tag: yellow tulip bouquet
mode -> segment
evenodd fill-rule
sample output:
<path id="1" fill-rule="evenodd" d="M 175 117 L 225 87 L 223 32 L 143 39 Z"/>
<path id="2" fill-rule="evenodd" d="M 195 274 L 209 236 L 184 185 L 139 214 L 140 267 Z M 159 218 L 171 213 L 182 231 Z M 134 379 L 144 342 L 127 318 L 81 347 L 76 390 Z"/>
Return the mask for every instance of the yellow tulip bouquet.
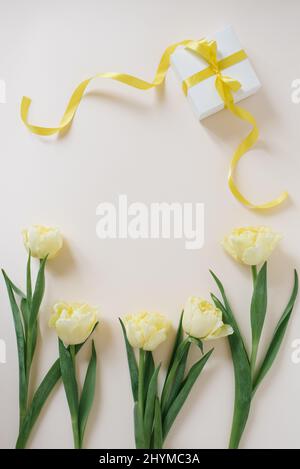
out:
<path id="1" fill-rule="evenodd" d="M 201 298 L 191 297 L 187 301 L 183 312 L 181 316 L 172 352 L 161 393 L 158 390 L 158 380 L 161 364 L 155 365 L 152 352 L 166 339 L 170 328 L 170 322 L 160 313 L 141 312 L 136 314 L 128 314 L 120 321 L 124 335 L 134 403 L 134 428 L 136 448 L 151 449 L 162 449 L 165 440 L 176 418 L 201 372 L 212 353 L 213 348 L 203 355 L 203 341 L 215 339 L 234 333 L 232 327 L 223 323 L 221 310 Z M 187 371 L 187 362 L 190 348 L 193 343 L 200 349 L 203 356 Z M 139 349 L 139 357 L 138 362 L 135 355 L 135 349 Z"/>
<path id="2" fill-rule="evenodd" d="M 96 326 L 98 321 L 96 311 L 86 305 L 74 305 L 58 304 L 54 306 L 53 314 L 50 319 L 50 326 L 55 328 L 59 337 L 59 358 L 54 363 L 30 399 L 29 393 L 31 369 L 36 350 L 39 322 L 39 313 L 45 290 L 45 269 L 47 261 L 57 255 L 63 244 L 63 237 L 58 229 L 39 225 L 35 225 L 23 231 L 24 244 L 28 252 L 28 257 L 26 273 L 26 293 L 16 286 L 8 276 L 4 270 L 2 270 L 6 285 L 12 313 L 16 335 L 19 367 L 19 433 L 16 444 L 16 448 L 25 448 L 32 429 L 48 397 L 62 376 L 71 413 L 75 447 L 81 447 L 84 431 L 94 395 L 96 372 L 96 355 L 94 345 L 92 345 L 92 352 L 81 396 L 79 402 L 75 374 L 75 356 Z M 35 285 L 32 284 L 31 263 L 32 257 L 40 259 L 40 265 L 36 278 Z"/>
<path id="3" fill-rule="evenodd" d="M 226 322 L 232 326 L 234 333 L 229 339 L 233 362 L 235 378 L 235 402 L 229 448 L 238 448 L 248 417 L 253 398 L 259 386 L 274 362 L 283 340 L 298 292 L 298 278 L 296 270 L 294 270 L 294 284 L 290 298 L 274 331 L 273 336 L 261 362 L 257 367 L 257 355 L 267 310 L 267 260 L 282 237 L 267 227 L 260 226 L 234 229 L 223 241 L 224 248 L 235 260 L 251 267 L 253 283 L 253 291 L 250 309 L 250 317 L 252 336 L 252 347 L 249 355 L 235 316 L 231 307 L 223 285 L 216 275 L 212 271 L 211 273 L 219 289 L 222 300 L 211 294 L 214 303 L 222 312 Z"/>

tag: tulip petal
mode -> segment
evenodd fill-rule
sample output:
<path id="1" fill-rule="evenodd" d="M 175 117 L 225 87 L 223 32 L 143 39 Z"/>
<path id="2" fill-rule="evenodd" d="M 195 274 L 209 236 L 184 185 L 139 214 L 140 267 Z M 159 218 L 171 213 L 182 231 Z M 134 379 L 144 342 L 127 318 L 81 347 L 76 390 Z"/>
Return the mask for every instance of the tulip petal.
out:
<path id="1" fill-rule="evenodd" d="M 228 336 L 234 333 L 234 332 L 233 328 L 229 325 L 227 324 L 223 324 L 222 326 L 217 329 L 214 333 L 208 336 L 204 339 L 202 339 L 206 341 L 209 340 L 213 340 L 224 337 Z"/>

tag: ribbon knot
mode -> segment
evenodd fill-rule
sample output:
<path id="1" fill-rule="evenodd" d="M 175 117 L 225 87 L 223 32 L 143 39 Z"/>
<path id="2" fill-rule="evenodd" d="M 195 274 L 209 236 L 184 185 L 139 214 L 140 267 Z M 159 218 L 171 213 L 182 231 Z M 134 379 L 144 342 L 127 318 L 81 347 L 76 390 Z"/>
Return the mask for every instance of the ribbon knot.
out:
<path id="1" fill-rule="evenodd" d="M 193 75 L 184 80 L 182 85 L 183 87 L 184 94 L 187 95 L 188 89 L 213 75 L 216 75 L 215 84 L 217 90 L 226 107 L 229 102 L 233 102 L 232 92 L 236 92 L 241 87 L 241 83 L 237 80 L 222 74 L 222 70 L 230 66 L 243 60 L 247 57 L 244 51 L 242 50 L 229 56 L 224 59 L 218 60 L 217 55 L 217 44 L 215 40 L 208 41 L 204 39 L 197 41 L 193 41 L 185 47 L 198 55 L 208 63 L 208 67 Z"/>

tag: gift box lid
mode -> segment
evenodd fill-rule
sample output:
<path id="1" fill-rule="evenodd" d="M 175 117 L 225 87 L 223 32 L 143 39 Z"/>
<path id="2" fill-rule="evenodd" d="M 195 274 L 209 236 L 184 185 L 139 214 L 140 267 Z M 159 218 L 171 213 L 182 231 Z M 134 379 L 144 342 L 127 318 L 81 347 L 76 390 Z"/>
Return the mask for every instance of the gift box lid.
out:
<path id="1" fill-rule="evenodd" d="M 200 120 L 224 108 L 224 104 L 215 87 L 215 76 L 212 76 L 192 87 L 188 91 L 187 97 L 193 109 L 196 116 Z M 235 103 L 255 93 L 261 86 L 261 85 L 248 57 L 240 62 L 233 65 L 222 71 L 223 74 L 238 80 L 241 84 L 241 88 L 235 93 L 233 93 Z M 180 46 L 171 56 L 171 66 L 177 76 L 181 82 L 196 73 L 208 67 L 207 62 L 195 53 Z M 224 29 L 207 38 L 207 40 L 216 40 L 217 44 L 217 56 L 218 60 L 226 57 L 242 49 L 242 46 L 232 27 L 233 26 L 229 26 Z"/>

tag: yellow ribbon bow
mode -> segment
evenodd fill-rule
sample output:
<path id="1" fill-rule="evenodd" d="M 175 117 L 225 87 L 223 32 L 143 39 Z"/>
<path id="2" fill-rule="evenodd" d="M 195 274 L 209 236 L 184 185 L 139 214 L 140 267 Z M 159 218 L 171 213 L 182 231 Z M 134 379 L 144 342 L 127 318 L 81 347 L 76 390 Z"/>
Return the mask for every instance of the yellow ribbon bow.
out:
<path id="1" fill-rule="evenodd" d="M 90 82 L 96 78 L 107 78 L 115 80 L 132 87 L 142 90 L 147 90 L 161 85 L 165 80 L 166 75 L 170 65 L 170 57 L 177 47 L 182 46 L 198 54 L 208 63 L 208 67 L 186 79 L 182 84 L 185 95 L 187 94 L 189 88 L 216 74 L 215 85 L 217 90 L 226 108 L 230 110 L 235 116 L 251 124 L 253 128 L 247 136 L 239 145 L 231 160 L 228 176 L 228 185 L 234 197 L 248 208 L 261 210 L 275 207 L 282 203 L 288 196 L 285 191 L 277 198 L 269 202 L 259 205 L 255 205 L 245 198 L 238 189 L 234 181 L 233 176 L 239 161 L 244 154 L 253 146 L 257 139 L 259 134 L 257 124 L 255 118 L 247 111 L 235 105 L 232 93 L 237 91 L 241 86 L 240 82 L 230 77 L 223 75 L 221 71 L 228 67 L 243 60 L 247 57 L 246 53 L 242 50 L 220 60 L 217 59 L 217 45 L 216 41 L 208 41 L 203 39 L 198 41 L 188 40 L 183 40 L 168 47 L 163 54 L 152 82 L 148 82 L 132 75 L 111 72 L 98 74 L 90 78 L 85 80 L 78 85 L 71 97 L 60 123 L 57 127 L 44 127 L 33 125 L 28 122 L 28 113 L 31 101 L 30 98 L 23 96 L 21 104 L 21 119 L 28 129 L 33 133 L 42 136 L 47 136 L 55 134 L 67 128 L 72 121 L 86 89 Z"/>
<path id="2" fill-rule="evenodd" d="M 186 46 L 186 49 L 193 51 L 205 60 L 209 65 L 208 67 L 195 74 L 183 81 L 183 90 L 186 96 L 189 88 L 214 75 L 216 75 L 215 86 L 221 98 L 225 103 L 232 98 L 231 90 L 232 91 L 236 92 L 241 86 L 240 82 L 230 77 L 226 76 L 221 73 L 224 69 L 229 67 L 247 58 L 245 51 L 241 50 L 230 55 L 224 59 L 218 61 L 217 56 L 217 45 L 216 41 L 208 41 L 204 39 L 199 41 L 193 41 Z"/>

